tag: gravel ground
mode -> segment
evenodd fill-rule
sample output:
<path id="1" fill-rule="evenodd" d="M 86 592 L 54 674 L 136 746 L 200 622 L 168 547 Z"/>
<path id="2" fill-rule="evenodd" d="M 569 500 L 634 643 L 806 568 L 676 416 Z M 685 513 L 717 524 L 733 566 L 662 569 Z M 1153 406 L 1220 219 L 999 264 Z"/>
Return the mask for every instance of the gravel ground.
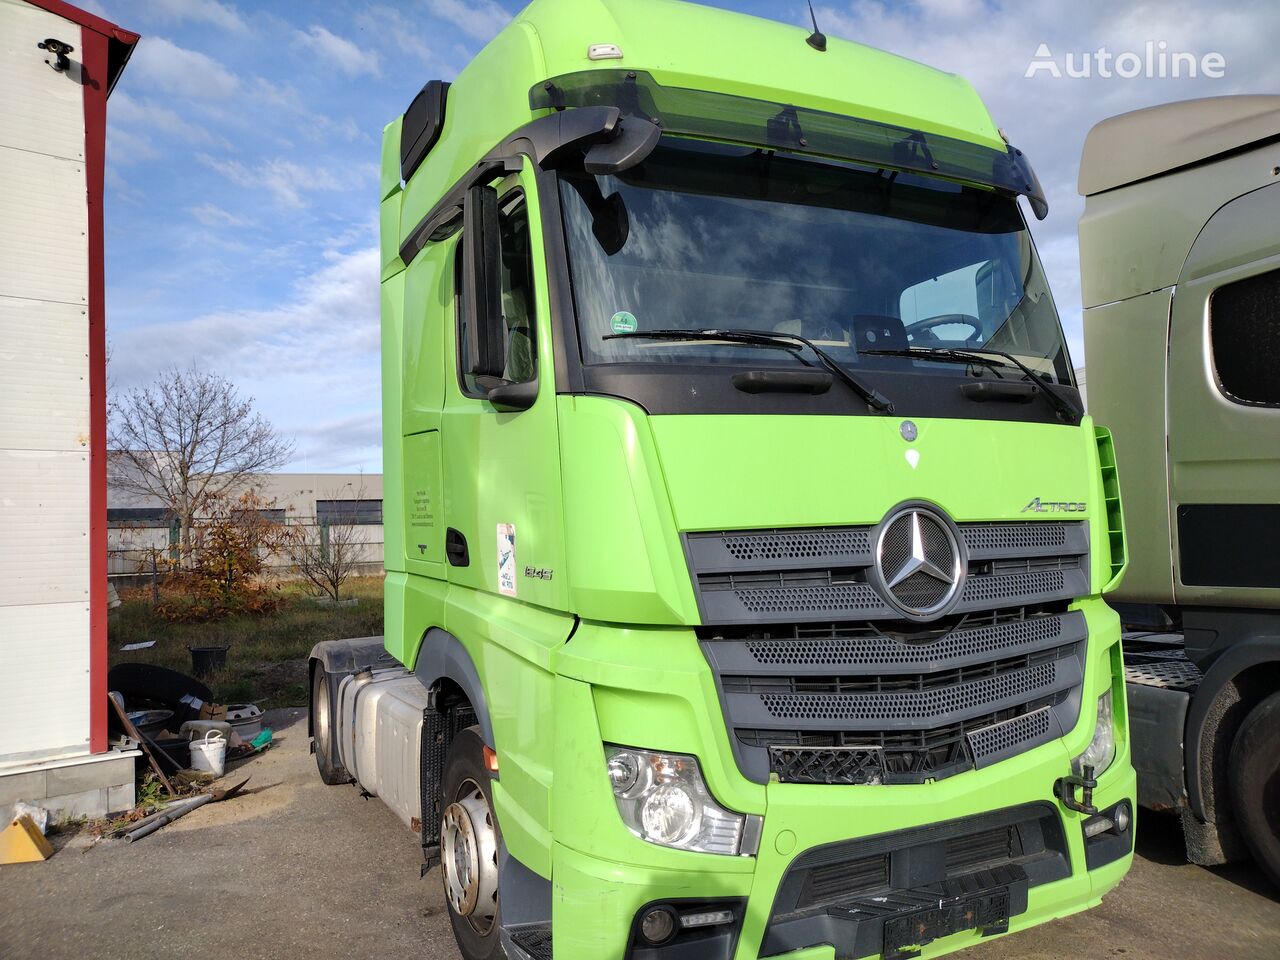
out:
<path id="1" fill-rule="evenodd" d="M 277 735 L 276 747 L 227 774 L 229 783 L 250 774 L 249 794 L 203 808 L 136 843 L 92 844 L 84 833 L 67 842 L 49 862 L 0 868 L 0 959 L 69 958 L 76 960 L 170 960 L 177 957 L 219 957 L 228 960 L 333 960 L 375 956 L 437 960 L 457 958 L 435 873 L 420 880 L 417 840 L 381 802 L 362 799 L 355 788 L 322 786 L 308 752 L 304 711 L 282 709 L 267 716 Z M 1177 823 L 1149 813 L 1140 819 L 1138 858 L 1127 880 L 1095 910 L 984 944 L 958 956 L 971 960 L 1099 960 L 1213 960 L 1237 956 L 1280 960 L 1280 900 L 1251 865 L 1208 870 L 1183 863 Z"/>

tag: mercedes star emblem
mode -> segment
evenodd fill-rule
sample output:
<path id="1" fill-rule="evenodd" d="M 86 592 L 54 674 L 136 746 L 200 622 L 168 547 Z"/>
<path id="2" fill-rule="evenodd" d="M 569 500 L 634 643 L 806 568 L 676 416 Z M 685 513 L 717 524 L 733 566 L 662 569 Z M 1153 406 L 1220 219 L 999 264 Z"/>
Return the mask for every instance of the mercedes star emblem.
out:
<path id="1" fill-rule="evenodd" d="M 886 599 L 912 620 L 931 620 L 948 611 L 958 594 L 964 577 L 965 563 L 961 543 L 951 524 L 938 512 L 923 506 L 907 505 L 891 513 L 882 524 L 877 538 L 875 565 Z"/>

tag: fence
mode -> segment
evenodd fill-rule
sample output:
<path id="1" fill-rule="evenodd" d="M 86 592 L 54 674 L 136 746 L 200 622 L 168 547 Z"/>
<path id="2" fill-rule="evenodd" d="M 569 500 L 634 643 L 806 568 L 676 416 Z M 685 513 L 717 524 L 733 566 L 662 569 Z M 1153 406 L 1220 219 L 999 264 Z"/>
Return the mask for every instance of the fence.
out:
<path id="1" fill-rule="evenodd" d="M 146 521 L 112 522 L 108 524 L 108 578 L 118 586 L 137 585 L 147 582 L 157 572 L 162 574 L 168 561 L 177 557 L 180 532 L 176 523 L 160 518 Z M 380 523 L 335 524 L 311 518 L 296 518 L 276 519 L 292 528 L 302 528 L 308 537 L 319 537 L 322 544 L 327 542 L 334 528 L 351 534 L 352 542 L 357 545 L 355 573 L 363 575 L 382 573 L 384 557 L 384 526 Z M 286 580 L 295 576 L 289 557 L 279 550 L 261 552 L 267 577 Z"/>

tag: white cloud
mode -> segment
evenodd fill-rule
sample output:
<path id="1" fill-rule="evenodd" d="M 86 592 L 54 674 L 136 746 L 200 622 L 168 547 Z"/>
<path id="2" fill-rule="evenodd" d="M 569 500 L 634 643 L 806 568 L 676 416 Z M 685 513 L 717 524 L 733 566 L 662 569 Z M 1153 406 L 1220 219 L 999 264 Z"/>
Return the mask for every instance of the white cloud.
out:
<path id="1" fill-rule="evenodd" d="M 146 136 L 123 127 L 109 125 L 107 153 L 111 164 L 128 165 L 159 157 L 160 153 Z"/>
<path id="2" fill-rule="evenodd" d="M 401 8 L 378 4 L 356 14 L 354 23 L 359 30 L 382 37 L 395 48 L 383 47 L 378 54 L 383 58 L 399 58 L 401 54 L 408 55 L 426 66 L 436 76 L 453 76 L 458 72 L 453 66 L 442 61 L 427 39 L 430 33 L 419 24 L 410 20 Z"/>
<path id="3" fill-rule="evenodd" d="M 493 0 L 427 0 L 427 8 L 433 14 L 451 23 L 467 35 L 477 40 L 487 41 L 499 32 L 511 18 L 511 14 Z"/>
<path id="4" fill-rule="evenodd" d="M 151 100 L 140 99 L 121 89 L 112 94 L 109 104 L 109 137 L 122 127 L 127 127 L 137 136 L 160 132 L 180 140 L 187 144 L 217 145 L 229 150 L 233 148 L 228 141 L 212 132 L 207 124 L 192 122 L 176 110 Z"/>
<path id="5" fill-rule="evenodd" d="M 237 77 L 215 59 L 203 53 L 178 46 L 166 38 L 157 36 L 142 38 L 131 58 L 128 78 L 165 97 L 179 96 L 192 99 L 217 100 L 229 98 L 237 92 L 239 85 Z"/>
<path id="6" fill-rule="evenodd" d="M 148 12 L 164 21 L 206 24 L 235 33 L 246 33 L 249 27 L 234 9 L 216 0 L 149 0 L 147 7 Z"/>
<path id="7" fill-rule="evenodd" d="M 263 189 L 271 193 L 280 204 L 289 207 L 302 207 L 303 195 L 308 192 L 338 189 L 342 185 L 332 172 L 323 167 L 303 165 L 290 160 L 276 158 L 249 165 L 239 160 L 218 158 L 203 153 L 197 158 L 238 186 L 248 189 Z"/>
<path id="8" fill-rule="evenodd" d="M 310 468 L 352 468 L 377 461 L 379 393 L 379 333 L 378 250 L 371 246 L 344 254 L 331 254 L 321 266 L 299 280 L 277 306 L 268 309 L 217 311 L 165 322 L 137 325 L 113 332 L 112 376 L 118 390 L 146 383 L 167 367 L 192 363 L 229 376 L 281 430 L 305 438 L 298 452 Z"/>
<path id="9" fill-rule="evenodd" d="M 188 208 L 188 212 L 204 225 L 211 227 L 241 227 L 250 225 L 250 220 L 234 214 L 212 203 L 206 203 Z"/>
<path id="10" fill-rule="evenodd" d="M 379 70 L 377 58 L 372 54 L 363 50 L 348 39 L 336 35 L 320 25 L 312 25 L 308 31 L 298 31 L 297 42 L 321 58 L 324 66 L 332 65 L 348 76 L 358 76 L 362 74 L 377 75 Z"/>
<path id="11" fill-rule="evenodd" d="M 308 469 L 315 469 L 321 465 L 326 469 L 338 471 L 349 471 L 361 469 L 371 461 L 376 465 L 380 459 L 381 433 L 381 412 L 375 408 L 319 422 L 309 421 L 294 428 L 297 444 L 295 463 L 306 463 Z"/>

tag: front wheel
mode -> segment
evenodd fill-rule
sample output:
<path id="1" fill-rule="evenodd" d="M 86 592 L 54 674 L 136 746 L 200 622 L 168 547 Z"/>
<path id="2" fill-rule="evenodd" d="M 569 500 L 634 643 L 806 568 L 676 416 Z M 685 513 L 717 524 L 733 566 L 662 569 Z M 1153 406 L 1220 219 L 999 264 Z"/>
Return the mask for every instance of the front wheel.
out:
<path id="1" fill-rule="evenodd" d="M 484 765 L 483 744 L 478 728 L 473 726 L 458 733 L 450 745 L 443 776 L 440 834 L 440 858 L 445 897 L 455 938 L 464 960 L 495 960 L 504 956 L 501 944 L 498 892 L 499 855 L 501 834 L 493 808 L 489 774 Z"/>
<path id="2" fill-rule="evenodd" d="M 1229 764 L 1231 799 L 1243 838 L 1258 864 L 1276 886 L 1280 889 L 1280 693 L 1275 693 L 1253 708 L 1243 721 L 1231 749 Z"/>

